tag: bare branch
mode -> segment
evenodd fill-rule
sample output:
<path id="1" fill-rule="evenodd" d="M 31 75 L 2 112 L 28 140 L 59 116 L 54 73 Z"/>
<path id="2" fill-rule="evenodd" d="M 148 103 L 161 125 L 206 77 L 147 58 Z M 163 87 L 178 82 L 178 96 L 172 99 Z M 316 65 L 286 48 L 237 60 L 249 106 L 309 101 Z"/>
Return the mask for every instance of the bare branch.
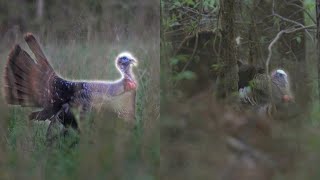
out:
<path id="1" fill-rule="evenodd" d="M 182 49 L 183 45 L 189 41 L 189 40 L 193 38 L 197 38 L 196 36 L 200 35 L 201 34 L 207 33 L 214 34 L 216 33 L 216 29 L 212 29 L 214 30 L 202 30 L 196 31 L 196 32 L 191 34 L 191 35 L 186 36 L 178 46 L 178 49 L 177 47 L 173 54 L 176 55 L 177 55 L 178 52 Z"/>
<path id="2" fill-rule="evenodd" d="M 287 18 L 280 15 L 275 12 L 275 5 L 274 0 L 273 0 L 272 9 L 272 15 L 277 17 L 285 21 L 292 23 L 301 27 L 305 27 L 303 24 L 293 20 Z M 307 28 L 304 28 L 304 29 L 306 33 L 310 38 L 313 42 L 315 42 L 312 36 L 308 31 Z"/>
<path id="3" fill-rule="evenodd" d="M 269 66 L 272 54 L 272 48 L 274 45 L 280 38 L 283 34 L 287 34 L 295 32 L 301 30 L 303 30 L 315 27 L 315 25 L 311 25 L 309 26 L 305 26 L 298 28 L 293 28 L 282 30 L 281 30 L 271 42 L 268 47 L 268 56 L 265 65 L 267 75 L 268 79 L 268 89 L 271 99 L 271 100 L 273 104 L 272 94 L 271 83 L 271 79 L 269 73 Z"/>
<path id="4" fill-rule="evenodd" d="M 310 13 L 304 8 L 296 4 L 289 2 L 285 1 L 286 4 L 290 6 L 293 6 L 299 8 L 307 14 L 311 21 L 314 21 L 312 22 L 316 24 L 316 21 Z"/>
<path id="5" fill-rule="evenodd" d="M 191 57 L 190 56 L 189 60 L 185 65 L 181 71 L 182 72 L 184 72 L 189 65 L 193 59 L 195 54 L 198 47 L 198 38 L 199 40 L 198 36 L 198 32 L 196 32 L 195 39 L 196 37 L 194 47 Z"/>

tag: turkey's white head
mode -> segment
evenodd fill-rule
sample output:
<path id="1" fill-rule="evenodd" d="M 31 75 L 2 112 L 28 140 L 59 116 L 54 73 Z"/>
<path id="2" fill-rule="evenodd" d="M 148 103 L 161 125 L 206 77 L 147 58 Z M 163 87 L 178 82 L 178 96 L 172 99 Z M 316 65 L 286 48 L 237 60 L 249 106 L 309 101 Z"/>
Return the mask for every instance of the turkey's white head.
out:
<path id="1" fill-rule="evenodd" d="M 137 61 L 136 59 L 131 53 L 127 52 L 123 52 L 118 55 L 116 59 L 116 65 L 120 72 L 121 72 L 124 84 L 125 91 L 135 90 L 137 87 L 137 83 L 135 79 L 134 75 L 132 71 L 132 66 L 136 66 L 137 65 Z"/>
<path id="2" fill-rule="evenodd" d="M 276 83 L 281 86 L 285 87 L 289 85 L 288 77 L 287 73 L 284 70 L 280 69 L 276 69 L 278 70 L 273 71 L 271 75 L 272 81 Z"/>
<path id="3" fill-rule="evenodd" d="M 116 65 L 119 70 L 123 73 L 129 73 L 129 72 L 131 69 L 132 65 L 137 65 L 137 61 L 136 59 L 131 53 L 127 52 L 122 52 L 124 53 L 120 53 L 116 58 Z"/>
<path id="4" fill-rule="evenodd" d="M 272 82 L 276 84 L 281 90 L 283 94 L 282 95 L 282 100 L 286 102 L 292 101 L 293 100 L 293 96 L 292 98 L 290 87 L 287 73 L 283 70 L 282 69 L 278 69 L 274 71 L 273 71 L 271 75 Z"/>

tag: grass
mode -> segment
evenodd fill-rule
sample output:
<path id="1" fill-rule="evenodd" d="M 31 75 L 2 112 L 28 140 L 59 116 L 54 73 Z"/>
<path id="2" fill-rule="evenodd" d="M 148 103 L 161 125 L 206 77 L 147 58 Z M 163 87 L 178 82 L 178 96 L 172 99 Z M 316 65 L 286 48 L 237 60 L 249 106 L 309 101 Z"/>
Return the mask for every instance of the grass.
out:
<path id="1" fill-rule="evenodd" d="M 32 108 L 9 107 L 5 104 L 2 96 L 0 101 L 1 117 L 1 133 L 0 168 L 0 179 L 126 179 L 157 180 L 160 154 L 159 135 L 159 68 L 159 49 L 157 39 L 141 40 L 134 39 L 123 42 L 80 42 L 72 41 L 66 42 L 50 41 L 40 37 L 41 43 L 55 70 L 64 77 L 71 79 L 95 79 L 110 80 L 120 78 L 114 66 L 114 59 L 118 53 L 124 50 L 132 52 L 139 61 L 138 67 L 134 70 L 139 83 L 136 112 L 137 117 L 134 128 L 130 128 L 125 122 L 104 110 L 91 113 L 90 118 L 92 126 L 87 128 L 85 132 L 80 137 L 76 134 L 64 138 L 60 138 L 55 146 L 47 147 L 45 136 L 47 124 L 41 123 L 27 122 L 27 116 Z M 1 50 L 1 58 L 5 60 L 10 48 L 2 44 L 7 51 Z M 70 143 L 79 138 L 79 143 L 75 146 L 70 148 Z M 4 60 L 0 63 L 1 75 L 5 64 Z M 32 54 L 24 43 L 22 47 Z"/>

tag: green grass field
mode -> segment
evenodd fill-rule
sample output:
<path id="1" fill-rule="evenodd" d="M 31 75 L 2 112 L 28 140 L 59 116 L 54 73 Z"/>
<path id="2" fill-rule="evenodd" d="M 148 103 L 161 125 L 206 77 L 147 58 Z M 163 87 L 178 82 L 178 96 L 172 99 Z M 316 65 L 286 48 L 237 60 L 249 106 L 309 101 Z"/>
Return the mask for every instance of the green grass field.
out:
<path id="1" fill-rule="evenodd" d="M 140 64 L 134 70 L 139 83 L 139 87 L 137 95 L 136 121 L 133 127 L 128 125 L 123 121 L 112 114 L 106 113 L 102 110 L 98 112 L 94 111 L 90 115 L 85 131 L 81 135 L 73 134 L 64 138 L 60 138 L 54 146 L 47 146 L 45 136 L 48 124 L 28 122 L 28 114 L 33 109 L 29 108 L 14 107 L 6 105 L 1 94 L 0 101 L 1 114 L 0 119 L 0 138 L 1 142 L 0 155 L 0 179 L 133 179 L 146 180 L 157 179 L 160 155 L 159 109 L 160 103 L 159 66 L 159 39 L 150 39 L 145 41 L 137 39 L 128 40 L 124 42 L 90 42 L 86 43 L 74 41 L 60 42 L 56 40 L 54 41 L 39 37 L 40 42 L 46 54 L 54 68 L 59 74 L 68 79 L 103 80 L 110 80 L 120 78 L 114 66 L 114 59 L 118 53 L 124 50 L 132 52 Z M 0 73 L 3 74 L 4 67 L 10 48 L 7 44 L 2 44 L 0 52 Z M 21 45 L 28 53 L 32 54 L 21 38 Z M 79 138 L 79 143 L 71 148 L 69 144 Z"/>

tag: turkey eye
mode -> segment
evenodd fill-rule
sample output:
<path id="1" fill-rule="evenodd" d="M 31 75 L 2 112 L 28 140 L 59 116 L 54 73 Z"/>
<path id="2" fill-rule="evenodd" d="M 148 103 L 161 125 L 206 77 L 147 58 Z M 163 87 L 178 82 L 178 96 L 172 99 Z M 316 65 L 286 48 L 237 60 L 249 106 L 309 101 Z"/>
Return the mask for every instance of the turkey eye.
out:
<path id="1" fill-rule="evenodd" d="M 277 73 L 278 78 L 279 77 L 283 77 L 283 74 L 279 73 Z"/>
<path id="2" fill-rule="evenodd" d="M 122 57 L 121 59 L 122 63 L 127 63 L 128 62 L 128 58 L 126 57 Z"/>

